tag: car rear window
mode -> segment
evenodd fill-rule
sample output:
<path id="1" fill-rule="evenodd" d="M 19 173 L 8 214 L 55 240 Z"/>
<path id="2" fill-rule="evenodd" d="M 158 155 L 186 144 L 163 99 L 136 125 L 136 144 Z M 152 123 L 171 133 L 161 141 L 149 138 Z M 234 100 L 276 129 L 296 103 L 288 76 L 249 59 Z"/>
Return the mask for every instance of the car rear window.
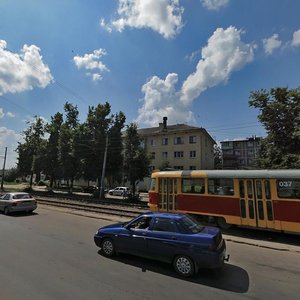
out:
<path id="1" fill-rule="evenodd" d="M 180 219 L 181 226 L 185 228 L 186 233 L 198 233 L 202 231 L 204 227 L 204 226 L 195 219 L 190 216 L 186 216 Z"/>

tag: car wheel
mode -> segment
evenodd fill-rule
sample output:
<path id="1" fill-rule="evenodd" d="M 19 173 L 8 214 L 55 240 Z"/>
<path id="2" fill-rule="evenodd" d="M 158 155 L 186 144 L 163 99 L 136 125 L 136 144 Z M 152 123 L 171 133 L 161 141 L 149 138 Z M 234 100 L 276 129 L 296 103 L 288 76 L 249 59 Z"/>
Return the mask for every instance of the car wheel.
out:
<path id="1" fill-rule="evenodd" d="M 195 272 L 195 268 L 193 260 L 188 257 L 183 255 L 178 255 L 174 260 L 173 265 L 176 272 L 180 275 L 184 277 L 189 277 L 193 276 Z"/>
<path id="2" fill-rule="evenodd" d="M 4 213 L 5 215 L 9 215 L 10 212 L 8 207 L 5 207 L 4 209 Z"/>
<path id="3" fill-rule="evenodd" d="M 110 239 L 106 238 L 106 240 L 105 238 L 101 244 L 101 250 L 104 256 L 109 257 L 111 257 L 115 255 L 115 247 L 113 241 Z"/>

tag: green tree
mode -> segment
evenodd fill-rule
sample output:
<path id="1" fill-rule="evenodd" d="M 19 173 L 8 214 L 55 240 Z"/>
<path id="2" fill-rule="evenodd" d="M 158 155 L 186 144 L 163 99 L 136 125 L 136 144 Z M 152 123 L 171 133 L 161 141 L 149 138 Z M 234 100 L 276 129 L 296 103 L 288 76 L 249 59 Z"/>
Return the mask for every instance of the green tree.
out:
<path id="1" fill-rule="evenodd" d="M 46 147 L 45 156 L 45 161 L 44 172 L 50 176 L 50 187 L 52 190 L 54 180 L 60 178 L 59 154 L 59 142 L 61 130 L 61 127 L 63 123 L 63 116 L 61 113 L 57 112 L 51 119 L 50 123 L 46 125 L 46 131 L 49 135 Z"/>
<path id="2" fill-rule="evenodd" d="M 8 182 L 14 182 L 17 178 L 19 174 L 18 173 L 18 169 L 16 168 L 11 168 L 7 170 L 6 169 L 4 176 L 4 180 Z"/>
<path id="3" fill-rule="evenodd" d="M 66 115 L 66 120 L 61 126 L 60 131 L 60 135 L 58 144 L 59 154 L 58 156 L 60 165 L 62 172 L 62 177 L 70 182 L 70 188 L 69 192 L 72 193 L 73 186 L 74 180 L 78 174 L 79 165 L 80 159 L 75 155 L 75 151 L 76 145 L 75 146 L 76 137 L 75 139 L 76 134 L 79 124 L 78 115 L 79 117 L 78 107 L 66 102 L 64 106 L 64 110 Z"/>
<path id="4" fill-rule="evenodd" d="M 112 116 L 113 121 L 111 126 L 109 130 L 109 140 L 107 157 L 106 170 L 106 177 L 108 181 L 110 186 L 112 186 L 114 182 L 120 182 L 122 177 L 123 157 L 122 128 L 123 130 L 126 118 L 123 112 L 119 112 L 119 113 Z"/>
<path id="5" fill-rule="evenodd" d="M 22 175 L 30 174 L 30 187 L 32 187 L 33 179 L 33 173 L 39 175 L 42 169 L 43 159 L 43 155 L 45 148 L 45 140 L 43 139 L 45 127 L 43 119 L 39 117 L 35 116 L 35 118 L 32 122 L 28 122 L 29 127 L 25 130 L 22 133 L 24 139 L 24 143 L 19 143 L 19 144 L 16 150 L 18 153 L 18 169 Z"/>
<path id="6" fill-rule="evenodd" d="M 110 114 L 111 109 L 110 104 L 107 102 L 103 104 L 99 104 L 95 107 L 93 106 L 89 108 L 87 119 L 82 130 L 83 130 L 85 145 L 82 145 L 80 150 L 83 155 L 82 156 L 83 162 L 84 160 L 83 172 L 85 179 L 92 180 L 97 180 L 99 189 L 100 190 L 104 155 L 106 144 L 106 140 L 112 120 Z"/>
<path id="7" fill-rule="evenodd" d="M 222 161 L 222 151 L 220 147 L 216 143 L 214 146 L 213 152 L 214 150 L 214 169 L 221 169 L 223 168 Z"/>
<path id="8" fill-rule="evenodd" d="M 150 160 L 146 153 L 145 149 L 141 145 L 141 139 L 137 131 L 137 125 L 134 123 L 130 123 L 127 127 L 125 135 L 124 163 L 124 173 L 129 181 L 132 188 L 133 194 L 135 194 L 136 187 L 135 186 L 137 180 L 142 180 L 149 173 L 149 169 Z"/>
<path id="9" fill-rule="evenodd" d="M 273 88 L 269 91 L 263 90 L 255 91 L 251 93 L 250 98 L 249 105 L 259 109 L 260 111 L 258 118 L 265 127 L 267 134 L 266 138 L 263 139 L 258 162 L 258 166 L 261 168 L 280 169 L 295 168 L 300 168 L 300 88 L 295 89 L 279 88 Z"/>

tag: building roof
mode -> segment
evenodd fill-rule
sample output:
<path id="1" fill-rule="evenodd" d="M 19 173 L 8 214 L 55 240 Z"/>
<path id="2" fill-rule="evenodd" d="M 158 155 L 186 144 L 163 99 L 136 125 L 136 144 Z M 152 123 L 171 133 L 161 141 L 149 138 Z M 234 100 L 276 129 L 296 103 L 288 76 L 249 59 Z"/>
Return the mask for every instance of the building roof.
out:
<path id="1" fill-rule="evenodd" d="M 176 124 L 174 125 L 167 125 L 165 130 L 162 125 L 158 127 L 144 128 L 138 129 L 138 134 L 141 136 L 146 137 L 144 136 L 162 135 L 168 133 L 168 134 L 184 132 L 200 131 L 208 137 L 215 143 L 215 141 L 205 129 L 201 127 L 190 126 L 185 124 Z"/>
<path id="2" fill-rule="evenodd" d="M 258 141 L 262 140 L 262 137 L 254 136 L 252 137 L 244 138 L 229 140 L 225 140 L 220 142 L 222 145 L 222 143 L 231 142 L 241 142 L 254 141 Z"/>

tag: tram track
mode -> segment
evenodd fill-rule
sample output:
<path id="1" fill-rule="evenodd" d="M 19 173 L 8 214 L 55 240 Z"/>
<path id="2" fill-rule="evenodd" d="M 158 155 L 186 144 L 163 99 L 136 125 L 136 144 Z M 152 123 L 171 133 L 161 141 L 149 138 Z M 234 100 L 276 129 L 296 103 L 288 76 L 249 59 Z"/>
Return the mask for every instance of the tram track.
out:
<path id="1" fill-rule="evenodd" d="M 130 207 L 123 205 L 114 204 L 110 204 L 104 203 L 105 204 L 84 203 L 77 201 L 63 200 L 61 199 L 57 200 L 52 198 L 36 197 L 38 204 L 58 207 L 70 209 L 83 211 L 109 215 L 114 216 L 130 218 L 134 218 L 148 210 L 146 206 L 134 206 Z"/>

